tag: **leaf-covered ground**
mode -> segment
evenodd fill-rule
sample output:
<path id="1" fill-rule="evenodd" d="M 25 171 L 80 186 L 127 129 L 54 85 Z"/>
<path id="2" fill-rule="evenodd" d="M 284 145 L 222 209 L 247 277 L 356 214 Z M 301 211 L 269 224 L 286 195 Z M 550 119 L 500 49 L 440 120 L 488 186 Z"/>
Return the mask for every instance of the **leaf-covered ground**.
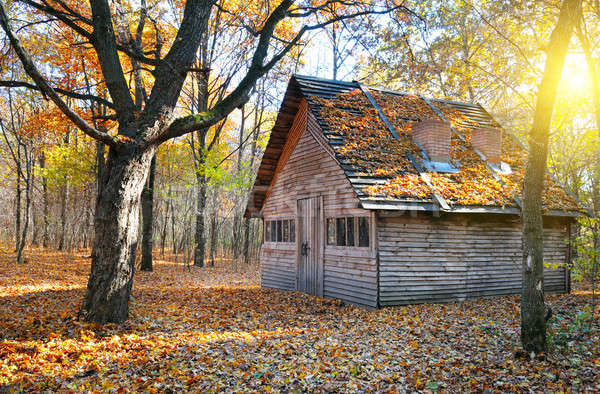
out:
<path id="1" fill-rule="evenodd" d="M 551 341 L 554 350 L 544 360 L 528 361 L 514 358 L 518 336 L 519 297 L 507 297 L 441 305 L 420 305 L 369 311 L 297 293 L 260 289 L 257 268 L 250 267 L 240 273 L 218 268 L 186 269 L 179 263 L 157 261 L 154 273 L 136 273 L 131 315 L 126 324 L 95 326 L 77 320 L 77 311 L 83 296 L 90 262 L 84 253 L 75 255 L 29 251 L 27 264 L 18 266 L 10 261 L 8 252 L 0 250 L 0 392 L 27 391 L 220 391 L 475 391 L 600 391 L 600 337 L 598 321 L 584 306 L 591 301 L 589 292 L 577 291 L 573 294 L 548 296 L 557 317 L 552 320 Z"/>

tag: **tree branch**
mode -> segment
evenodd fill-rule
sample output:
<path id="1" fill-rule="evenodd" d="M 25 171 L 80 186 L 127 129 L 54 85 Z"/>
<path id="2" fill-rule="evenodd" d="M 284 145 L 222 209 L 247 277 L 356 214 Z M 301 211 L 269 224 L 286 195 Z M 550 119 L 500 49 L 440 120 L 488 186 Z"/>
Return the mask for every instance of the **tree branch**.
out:
<path id="1" fill-rule="evenodd" d="M 112 22 L 112 14 L 109 6 L 106 0 L 91 0 L 90 3 L 92 12 L 93 30 L 91 42 L 96 51 L 100 66 L 106 82 L 107 87 L 113 100 L 120 119 L 120 124 L 125 124 L 132 117 L 135 110 L 135 105 L 129 91 L 128 87 L 118 55 L 115 35 Z M 127 137 L 133 137 L 131 134 Z"/>
<path id="2" fill-rule="evenodd" d="M 259 33 L 259 40 L 246 75 L 242 79 L 234 90 L 209 110 L 197 115 L 192 115 L 176 119 L 161 133 L 148 137 L 147 144 L 159 144 L 169 139 L 184 135 L 191 132 L 212 126 L 227 116 L 230 112 L 244 104 L 249 100 L 249 93 L 256 82 L 290 51 L 300 40 L 305 32 L 321 28 L 338 21 L 365 15 L 390 13 L 395 10 L 406 8 L 402 5 L 380 10 L 366 10 L 336 17 L 323 22 L 312 25 L 304 25 L 296 35 L 280 52 L 276 54 L 265 64 L 265 60 L 267 56 L 270 43 L 274 36 L 275 29 L 278 23 L 289 16 L 289 10 L 295 0 L 284 0 L 276 7 L 267 19 Z"/>
<path id="3" fill-rule="evenodd" d="M 53 88 L 56 92 L 62 95 L 76 99 L 85 100 L 91 100 L 104 105 L 110 108 L 114 108 L 114 104 L 109 101 L 97 96 L 90 94 L 83 94 L 67 90 L 60 88 Z M 31 90 L 42 91 L 37 85 L 22 81 L 0 81 L 0 87 L 19 88 L 23 87 Z"/>
<path id="4" fill-rule="evenodd" d="M 0 23 L 8 38 L 13 49 L 21 61 L 26 72 L 34 81 L 44 95 L 49 97 L 66 116 L 85 133 L 91 137 L 101 141 L 114 148 L 118 148 L 118 143 L 109 135 L 96 129 L 90 125 L 67 105 L 60 97 L 54 89 L 49 85 L 33 63 L 30 56 L 22 46 L 18 38 L 14 35 L 10 26 L 8 17 L 3 3 L 0 3 Z"/>

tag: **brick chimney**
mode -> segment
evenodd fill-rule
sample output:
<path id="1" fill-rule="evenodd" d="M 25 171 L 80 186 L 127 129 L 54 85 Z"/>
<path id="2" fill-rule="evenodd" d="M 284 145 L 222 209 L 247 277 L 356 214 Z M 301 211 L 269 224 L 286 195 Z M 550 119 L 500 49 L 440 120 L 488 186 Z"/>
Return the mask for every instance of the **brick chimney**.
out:
<path id="1" fill-rule="evenodd" d="M 502 145 L 502 129 L 491 127 L 482 127 L 472 130 L 472 146 L 480 151 L 485 155 L 487 160 L 494 164 L 499 165 L 501 161 Z"/>
<path id="2" fill-rule="evenodd" d="M 451 131 L 449 122 L 431 119 L 412 124 L 412 134 L 414 142 L 418 145 L 423 148 L 432 161 L 450 163 L 450 157 Z"/>

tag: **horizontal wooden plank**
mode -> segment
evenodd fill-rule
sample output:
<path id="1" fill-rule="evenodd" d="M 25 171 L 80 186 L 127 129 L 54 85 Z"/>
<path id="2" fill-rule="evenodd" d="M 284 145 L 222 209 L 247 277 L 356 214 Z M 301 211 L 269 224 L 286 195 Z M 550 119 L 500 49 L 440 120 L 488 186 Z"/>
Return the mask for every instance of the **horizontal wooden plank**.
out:
<path id="1" fill-rule="evenodd" d="M 458 301 L 475 297 L 520 294 L 522 282 L 522 235 L 519 223 L 480 223 L 455 217 L 433 220 L 398 217 L 381 219 L 378 224 L 378 237 L 380 264 L 379 297 L 381 305 L 399 305 L 412 303 Z M 546 264 L 562 264 L 566 259 L 566 231 L 562 228 L 546 229 L 544 243 Z M 565 291 L 565 271 L 562 267 L 554 270 L 545 269 L 545 291 Z"/>

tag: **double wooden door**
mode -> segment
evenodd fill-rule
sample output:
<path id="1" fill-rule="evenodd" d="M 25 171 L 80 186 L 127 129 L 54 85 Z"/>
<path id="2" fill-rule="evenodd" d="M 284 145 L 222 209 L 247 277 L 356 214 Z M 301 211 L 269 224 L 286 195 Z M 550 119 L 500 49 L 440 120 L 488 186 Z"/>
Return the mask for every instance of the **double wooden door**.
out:
<path id="1" fill-rule="evenodd" d="M 323 217 L 322 196 L 299 199 L 297 202 L 298 244 L 297 263 L 297 290 L 323 297 L 323 254 L 324 230 Z"/>

